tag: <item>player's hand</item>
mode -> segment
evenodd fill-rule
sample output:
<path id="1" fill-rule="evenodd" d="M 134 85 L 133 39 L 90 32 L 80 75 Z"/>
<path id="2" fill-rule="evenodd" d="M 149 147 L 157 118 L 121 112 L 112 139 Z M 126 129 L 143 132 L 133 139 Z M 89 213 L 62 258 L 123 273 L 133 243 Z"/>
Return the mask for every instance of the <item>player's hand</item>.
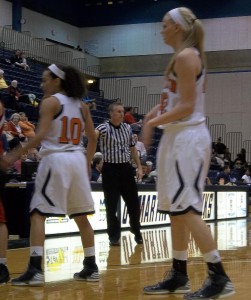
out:
<path id="1" fill-rule="evenodd" d="M 8 159 L 6 159 L 5 155 L 4 157 L 0 157 L 0 170 L 4 172 L 7 171 L 7 170 L 12 164 L 9 163 Z"/>
<path id="2" fill-rule="evenodd" d="M 19 147 L 18 147 L 15 149 L 10 152 L 9 152 L 4 156 L 3 156 L 1 160 L 3 161 L 2 164 L 3 168 L 5 168 L 5 170 L 13 165 L 15 161 L 16 161 L 20 158 Z"/>
<path id="3" fill-rule="evenodd" d="M 152 108 L 150 112 L 148 112 L 143 121 L 143 124 L 147 123 L 147 122 L 153 118 L 155 118 L 158 114 L 158 113 L 160 110 L 160 104 L 156 105 L 156 106 Z"/>
<path id="4" fill-rule="evenodd" d="M 137 174 L 137 182 L 142 182 L 143 173 L 141 165 L 139 167 L 138 165 Z"/>

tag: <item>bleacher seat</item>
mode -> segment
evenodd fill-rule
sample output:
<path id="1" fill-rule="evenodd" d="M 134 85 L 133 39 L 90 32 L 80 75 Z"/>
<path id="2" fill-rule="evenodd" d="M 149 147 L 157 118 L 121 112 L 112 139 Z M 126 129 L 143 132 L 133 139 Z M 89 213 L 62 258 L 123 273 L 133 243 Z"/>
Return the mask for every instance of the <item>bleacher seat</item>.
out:
<path id="1" fill-rule="evenodd" d="M 12 114 L 16 113 L 16 111 L 11 109 L 7 109 L 9 108 L 5 109 L 5 116 L 6 120 L 9 120 Z"/>

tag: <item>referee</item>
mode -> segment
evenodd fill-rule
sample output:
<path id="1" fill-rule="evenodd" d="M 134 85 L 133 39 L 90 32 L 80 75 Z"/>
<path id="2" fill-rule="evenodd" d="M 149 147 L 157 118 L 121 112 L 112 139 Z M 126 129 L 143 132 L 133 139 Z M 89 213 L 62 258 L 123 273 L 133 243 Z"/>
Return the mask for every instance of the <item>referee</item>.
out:
<path id="1" fill-rule="evenodd" d="M 139 179 L 142 179 L 142 170 L 140 162 L 133 137 L 133 133 L 129 124 L 123 123 L 124 113 L 124 109 L 123 104 L 114 101 L 108 108 L 108 112 L 110 116 L 109 121 L 99 125 L 95 130 L 100 142 L 100 146 L 104 162 L 102 172 L 102 185 L 104 193 L 107 219 L 107 230 L 111 246 L 119 246 L 121 230 L 120 221 L 116 214 L 119 201 L 121 195 L 125 202 L 129 216 L 131 231 L 135 236 L 136 243 L 141 244 L 143 243 L 142 237 L 140 231 L 140 203 L 139 203 L 137 186 L 135 181 L 133 169 L 130 163 L 130 158 L 131 154 L 138 168 Z"/>

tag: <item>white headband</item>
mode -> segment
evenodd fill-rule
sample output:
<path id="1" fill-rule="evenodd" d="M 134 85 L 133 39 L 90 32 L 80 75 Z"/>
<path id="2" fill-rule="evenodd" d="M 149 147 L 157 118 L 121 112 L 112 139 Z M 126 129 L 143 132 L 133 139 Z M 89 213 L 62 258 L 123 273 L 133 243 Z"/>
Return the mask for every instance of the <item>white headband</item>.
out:
<path id="1" fill-rule="evenodd" d="M 54 64 L 50 65 L 48 68 L 50 71 L 61 79 L 64 80 L 65 78 L 65 72 L 60 69 Z"/>
<path id="2" fill-rule="evenodd" d="M 190 28 L 189 24 L 186 21 L 180 13 L 178 8 L 176 8 L 171 10 L 167 13 L 171 16 L 171 18 L 175 23 L 179 24 L 182 28 L 182 29 L 187 30 L 191 29 Z"/>

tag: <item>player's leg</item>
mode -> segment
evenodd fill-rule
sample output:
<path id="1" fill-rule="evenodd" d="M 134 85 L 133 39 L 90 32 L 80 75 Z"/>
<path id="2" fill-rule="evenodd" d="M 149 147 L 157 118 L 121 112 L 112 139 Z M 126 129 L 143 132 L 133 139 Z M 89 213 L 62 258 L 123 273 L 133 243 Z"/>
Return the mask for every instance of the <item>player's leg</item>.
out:
<path id="1" fill-rule="evenodd" d="M 82 271 L 74 274 L 74 279 L 76 280 L 95 281 L 99 281 L 99 274 L 98 267 L 96 263 L 95 253 L 94 234 L 92 227 L 86 215 L 83 215 L 79 216 L 73 217 L 79 229 L 84 253 L 84 258 L 83 265 L 84 267 Z"/>

